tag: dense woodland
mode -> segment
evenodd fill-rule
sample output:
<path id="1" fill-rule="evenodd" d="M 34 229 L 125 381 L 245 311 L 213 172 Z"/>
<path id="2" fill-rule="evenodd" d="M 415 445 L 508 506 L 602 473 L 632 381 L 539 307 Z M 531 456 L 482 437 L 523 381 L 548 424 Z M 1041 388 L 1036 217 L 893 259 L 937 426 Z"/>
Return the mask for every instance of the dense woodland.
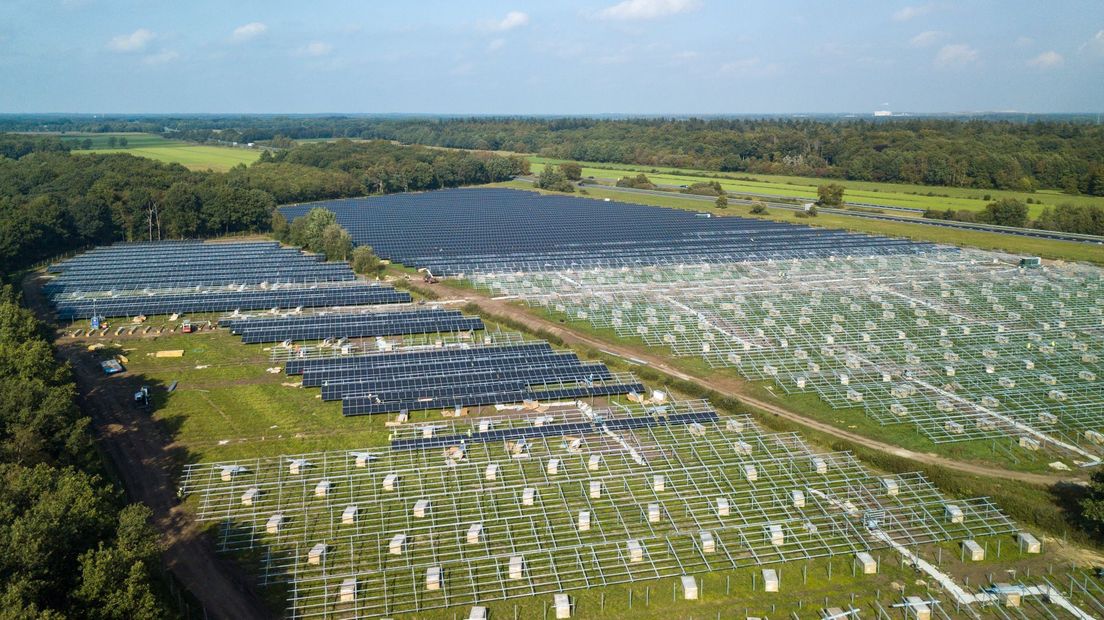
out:
<path id="1" fill-rule="evenodd" d="M 74 402 L 76 389 L 68 368 L 57 363 L 42 327 L 29 310 L 20 306 L 10 286 L 0 290 L 0 618 L 75 618 L 108 619 L 153 618 L 169 616 L 160 593 L 158 537 L 149 523 L 150 510 L 141 504 L 125 504 L 120 492 L 104 478 L 103 466 L 91 443 L 87 420 Z"/>
<path id="2" fill-rule="evenodd" d="M 523 159 L 417 147 L 403 147 L 384 142 L 339 142 L 302 145 L 263 156 L 259 162 L 223 173 L 189 171 L 182 166 L 121 154 L 69 154 L 57 139 L 0 136 L 0 262 L 8 273 L 68 251 L 118 240 L 188 238 L 269 229 L 276 204 L 399 191 L 431 189 L 504 180 L 528 170 Z"/>
<path id="3" fill-rule="evenodd" d="M 1104 126 L 1081 121 L 1048 119 L 1028 123 L 985 120 L 898 119 L 870 120 L 840 119 L 716 119 L 712 120 L 539 118 L 290 117 L 250 116 L 243 117 L 149 118 L 104 120 L 84 117 L 0 118 L 0 130 L 111 131 L 148 131 L 186 140 L 224 142 L 271 142 L 282 147 L 291 139 L 348 137 L 393 140 L 405 143 L 483 150 L 506 150 L 566 159 L 751 173 L 790 174 L 855 180 L 1003 189 L 1059 188 L 1070 193 L 1104 196 Z"/>

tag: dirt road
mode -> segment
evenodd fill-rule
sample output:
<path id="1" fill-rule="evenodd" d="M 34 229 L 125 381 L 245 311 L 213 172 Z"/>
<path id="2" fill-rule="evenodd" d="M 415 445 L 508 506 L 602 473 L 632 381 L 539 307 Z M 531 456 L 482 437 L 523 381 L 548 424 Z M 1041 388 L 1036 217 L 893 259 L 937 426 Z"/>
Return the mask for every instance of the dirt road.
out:
<path id="1" fill-rule="evenodd" d="M 146 504 L 153 511 L 154 523 L 162 535 L 165 565 L 182 585 L 190 591 L 205 609 L 205 616 L 230 620 L 252 620 L 272 617 L 252 586 L 253 580 L 233 564 L 217 556 L 210 540 L 201 532 L 190 514 L 178 504 L 173 479 L 175 456 L 169 449 L 170 440 L 148 413 L 131 405 L 133 392 L 141 386 L 142 379 L 125 374 L 108 377 L 103 375 L 96 360 L 88 353 L 85 342 L 72 341 L 55 343 L 58 355 L 71 364 L 77 383 L 80 404 L 84 412 L 91 417 L 97 445 L 111 460 L 131 500 Z M 35 279 L 29 277 L 23 284 L 24 300 L 44 320 L 49 311 Z"/>
<path id="2" fill-rule="evenodd" d="M 535 330 L 541 330 L 556 335 L 569 345 L 580 344 L 620 356 L 645 362 L 651 367 L 675 378 L 692 382 L 761 410 L 823 433 L 887 453 L 921 463 L 938 466 L 968 474 L 1015 480 L 1036 485 L 1049 486 L 1059 482 L 1071 480 L 1073 476 L 1052 475 L 1009 471 L 1002 468 L 963 462 L 933 454 L 917 452 L 872 439 L 811 418 L 773 403 L 746 395 L 740 380 L 732 377 L 720 376 L 701 377 L 688 374 L 672 366 L 667 359 L 635 348 L 621 345 L 578 332 L 557 322 L 536 315 L 506 300 L 492 298 L 481 291 L 456 288 L 443 284 L 429 286 L 411 281 L 406 284 L 417 290 L 429 292 L 439 297 L 439 301 L 464 301 L 474 303 L 487 313 L 508 318 Z"/>

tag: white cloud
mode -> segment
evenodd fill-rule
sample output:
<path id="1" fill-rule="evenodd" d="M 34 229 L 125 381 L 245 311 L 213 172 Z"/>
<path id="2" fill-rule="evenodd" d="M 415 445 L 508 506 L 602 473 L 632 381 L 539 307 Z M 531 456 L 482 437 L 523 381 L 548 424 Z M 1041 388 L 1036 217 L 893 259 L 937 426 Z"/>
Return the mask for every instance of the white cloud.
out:
<path id="1" fill-rule="evenodd" d="M 297 50 L 298 54 L 303 56 L 318 57 L 324 56 L 328 54 L 333 50 L 333 46 L 329 43 L 318 41 L 313 41 L 302 47 Z"/>
<path id="2" fill-rule="evenodd" d="M 495 52 L 503 48 L 506 43 L 505 39 L 500 38 L 496 38 L 488 43 L 487 48 L 487 52 Z"/>
<path id="3" fill-rule="evenodd" d="M 251 22 L 234 29 L 231 36 L 232 40 L 240 42 L 249 40 L 257 37 L 263 34 L 267 31 L 267 25 L 261 22 Z"/>
<path id="4" fill-rule="evenodd" d="M 530 20 L 529 14 L 518 11 L 509 11 L 504 18 L 498 21 L 492 21 L 485 24 L 486 29 L 494 31 L 506 31 L 527 25 Z"/>
<path id="5" fill-rule="evenodd" d="M 1029 66 L 1041 69 L 1047 69 L 1057 67 L 1062 65 L 1064 61 L 1063 56 L 1055 51 L 1051 50 L 1042 53 L 1026 62 Z"/>
<path id="6" fill-rule="evenodd" d="M 642 20 L 655 19 L 692 11 L 699 7 L 698 0 L 624 0 L 619 3 L 608 7 L 600 11 L 598 15 L 602 18 L 620 20 Z"/>
<path id="7" fill-rule="evenodd" d="M 1021 36 L 1016 39 L 1015 43 L 1016 47 L 1024 48 L 1030 46 L 1034 43 L 1034 39 L 1030 37 L 1026 36 Z"/>
<path id="8" fill-rule="evenodd" d="M 936 55 L 935 60 L 936 65 L 944 67 L 951 67 L 967 65 L 976 62 L 978 58 L 978 51 L 968 45 L 959 43 L 960 44 L 952 44 L 943 46 Z"/>
<path id="9" fill-rule="evenodd" d="M 171 50 L 165 50 L 157 53 L 148 55 L 143 58 L 143 62 L 148 65 L 158 65 L 167 63 L 176 60 L 180 56 L 178 52 Z"/>
<path id="10" fill-rule="evenodd" d="M 1087 50 L 1097 54 L 1104 55 L 1104 30 L 1100 30 L 1095 34 L 1093 38 L 1081 46 L 1080 50 Z"/>
<path id="11" fill-rule="evenodd" d="M 939 31 L 930 30 L 922 32 L 911 38 L 909 44 L 911 47 L 918 48 L 929 47 L 944 37 L 946 33 Z"/>
<path id="12" fill-rule="evenodd" d="M 142 50 L 155 38 L 155 34 L 149 30 L 144 28 L 141 28 L 129 34 L 115 36 L 108 42 L 108 48 L 114 51 L 121 52 L 133 52 Z"/>
<path id="13" fill-rule="evenodd" d="M 891 18 L 895 21 L 908 21 L 931 12 L 933 7 L 930 5 L 917 5 L 915 6 L 907 6 L 895 12 Z"/>

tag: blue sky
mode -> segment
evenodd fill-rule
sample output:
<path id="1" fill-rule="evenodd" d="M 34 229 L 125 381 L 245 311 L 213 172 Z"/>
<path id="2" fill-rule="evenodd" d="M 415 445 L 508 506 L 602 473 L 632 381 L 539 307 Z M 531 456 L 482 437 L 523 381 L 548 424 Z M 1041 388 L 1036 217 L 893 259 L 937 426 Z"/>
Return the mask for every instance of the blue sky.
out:
<path id="1" fill-rule="evenodd" d="M 879 109 L 920 112 L 1007 110 L 1039 112 L 1101 111 L 1104 106 L 1104 4 L 1101 0 L 894 2 L 890 1 L 576 0 L 533 2 L 346 2 L 319 0 L 308 2 L 96 0 L 1 0 L 0 5 L 0 112 L 396 112 L 495 114 L 864 112 Z"/>

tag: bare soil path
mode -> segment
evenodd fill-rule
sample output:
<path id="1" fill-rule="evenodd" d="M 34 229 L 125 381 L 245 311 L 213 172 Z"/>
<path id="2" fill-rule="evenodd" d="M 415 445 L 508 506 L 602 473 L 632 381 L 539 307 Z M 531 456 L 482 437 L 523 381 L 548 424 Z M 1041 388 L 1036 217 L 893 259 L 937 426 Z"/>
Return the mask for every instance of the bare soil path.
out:
<path id="1" fill-rule="evenodd" d="M 153 512 L 154 524 L 162 534 L 165 564 L 175 577 L 204 606 L 205 616 L 230 620 L 264 619 L 273 616 L 253 588 L 253 580 L 232 563 L 216 555 L 212 542 L 198 527 L 191 514 L 179 505 L 174 482 L 174 470 L 182 455 L 173 451 L 171 440 L 145 410 L 131 406 L 133 392 L 141 386 L 141 379 L 125 373 L 111 377 L 104 376 L 96 360 L 87 352 L 86 343 L 77 340 L 55 342 L 57 354 L 71 365 L 77 383 L 80 406 L 91 418 L 96 441 L 103 453 L 110 458 L 131 500 L 146 504 Z M 24 301 L 42 320 L 49 321 L 50 311 L 37 279 L 33 275 L 23 282 Z"/>

